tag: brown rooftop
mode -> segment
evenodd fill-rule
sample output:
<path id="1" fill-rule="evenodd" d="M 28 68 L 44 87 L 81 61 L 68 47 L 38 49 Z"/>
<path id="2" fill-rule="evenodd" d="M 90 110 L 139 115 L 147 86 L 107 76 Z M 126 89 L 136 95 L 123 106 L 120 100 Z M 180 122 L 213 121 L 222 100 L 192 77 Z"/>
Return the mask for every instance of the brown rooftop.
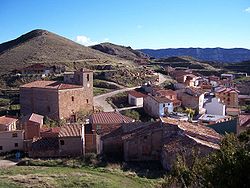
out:
<path id="1" fill-rule="evenodd" d="M 22 121 L 31 121 L 36 123 L 40 123 L 39 124 L 43 121 L 44 116 L 38 114 L 32 113 L 23 117 Z"/>
<path id="2" fill-rule="evenodd" d="M 99 112 L 101 113 L 96 113 L 91 115 L 90 118 L 90 122 L 93 124 L 112 124 L 129 123 L 135 121 L 131 118 L 123 115 L 118 112 Z"/>
<path id="3" fill-rule="evenodd" d="M 59 137 L 81 137 L 82 135 L 82 125 L 76 124 L 69 124 L 71 125 L 66 125 L 61 127 L 59 133 Z"/>
<path id="4" fill-rule="evenodd" d="M 127 94 L 134 96 L 136 98 L 142 98 L 148 96 L 140 92 L 134 91 L 136 90 L 132 90 L 127 92 L 129 93 Z"/>
<path id="5" fill-rule="evenodd" d="M 156 102 L 161 103 L 168 103 L 173 102 L 171 100 L 165 97 L 161 97 L 151 96 L 147 96 L 150 97 L 156 101 Z"/>

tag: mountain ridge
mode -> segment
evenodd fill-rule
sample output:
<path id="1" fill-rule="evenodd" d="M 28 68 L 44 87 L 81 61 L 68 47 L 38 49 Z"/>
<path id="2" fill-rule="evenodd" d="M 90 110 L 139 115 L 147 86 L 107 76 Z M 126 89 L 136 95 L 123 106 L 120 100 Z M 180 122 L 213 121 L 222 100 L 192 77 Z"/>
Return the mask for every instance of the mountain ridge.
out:
<path id="1" fill-rule="evenodd" d="M 198 59 L 204 61 L 212 61 L 226 63 L 234 63 L 250 60 L 250 50 L 245 48 L 223 48 L 219 47 L 213 48 L 194 48 L 190 47 L 192 48 L 174 48 L 154 49 L 140 49 L 138 50 L 154 58 L 165 58 L 175 56 L 190 56 Z"/>
<path id="2" fill-rule="evenodd" d="M 118 62 L 122 60 L 122 59 L 93 49 L 82 45 L 75 42 L 71 40 L 51 32 L 45 30 L 37 29 L 24 34 L 17 38 L 13 40 L 0 44 L 0 62 L 1 68 L 0 72 L 8 72 L 12 70 L 17 68 L 21 68 L 30 64 L 37 63 L 54 64 L 66 64 L 73 67 L 73 63 L 77 61 L 90 61 L 98 63 L 102 63 L 107 61 L 112 62 Z"/>

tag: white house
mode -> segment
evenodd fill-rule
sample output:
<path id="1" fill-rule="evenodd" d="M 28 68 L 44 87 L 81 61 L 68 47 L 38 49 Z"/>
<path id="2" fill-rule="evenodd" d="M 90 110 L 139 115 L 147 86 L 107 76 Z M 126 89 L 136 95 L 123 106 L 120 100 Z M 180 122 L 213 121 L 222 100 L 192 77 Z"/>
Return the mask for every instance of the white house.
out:
<path id="1" fill-rule="evenodd" d="M 210 99 L 209 99 L 204 103 L 204 107 L 206 110 L 206 114 L 218 115 L 225 116 L 226 108 L 226 106 L 219 101 L 221 100 L 215 97 Z"/>
<path id="2" fill-rule="evenodd" d="M 128 94 L 128 101 L 130 105 L 133 105 L 141 107 L 143 106 L 143 101 L 144 97 L 148 96 L 140 92 L 138 92 L 134 90 L 131 91 L 129 91 Z"/>
<path id="3" fill-rule="evenodd" d="M 173 108 L 173 103 L 170 99 L 163 97 L 158 97 L 150 96 L 150 95 L 144 98 L 144 103 L 143 105 L 145 112 L 154 117 L 161 117 L 173 112 L 174 106 Z"/>

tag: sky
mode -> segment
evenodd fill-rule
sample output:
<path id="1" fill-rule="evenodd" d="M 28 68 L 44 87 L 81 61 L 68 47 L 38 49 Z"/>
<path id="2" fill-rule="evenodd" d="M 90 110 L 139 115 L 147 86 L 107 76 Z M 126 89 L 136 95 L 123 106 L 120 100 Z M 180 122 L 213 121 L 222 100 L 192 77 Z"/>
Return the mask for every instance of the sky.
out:
<path id="1" fill-rule="evenodd" d="M 229 48 L 240 47 L 250 49 L 250 0 L 0 0 L 0 43 L 17 38 L 17 37 L 34 29 L 44 29 L 55 33 L 87 46 L 103 42 L 109 42 L 122 45 L 129 46 L 136 49 L 149 48 L 155 49 L 164 48 L 197 47 L 218 47 Z"/>

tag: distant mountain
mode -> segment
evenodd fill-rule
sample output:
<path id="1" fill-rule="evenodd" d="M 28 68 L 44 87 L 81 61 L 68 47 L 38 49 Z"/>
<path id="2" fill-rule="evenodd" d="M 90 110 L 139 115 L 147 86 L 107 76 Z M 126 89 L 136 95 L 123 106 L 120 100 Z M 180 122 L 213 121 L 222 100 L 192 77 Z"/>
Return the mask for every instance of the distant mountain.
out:
<path id="1" fill-rule="evenodd" d="M 218 48 L 175 48 L 177 49 L 172 48 L 168 48 L 166 49 L 159 49 L 155 50 L 151 49 L 142 49 L 138 51 L 140 51 L 150 56 L 150 57 L 159 58 L 165 58 L 175 56 L 190 56 L 203 61 L 212 61 L 225 63 L 229 63 L 240 62 L 250 60 L 250 50 L 242 48 L 234 48 L 230 49 Z"/>
<path id="2" fill-rule="evenodd" d="M 59 64 L 63 64 L 67 66 L 73 66 L 73 62 L 78 61 L 84 61 L 88 60 L 93 62 L 97 62 L 99 63 L 107 61 L 119 61 L 120 59 L 118 58 L 88 47 L 86 47 L 68 39 L 48 31 L 37 29 L 39 30 L 34 30 L 21 36 L 16 39 L 0 44 L 0 65 L 1 67 L 0 72 L 6 72 L 16 68 L 20 68 L 26 66 L 31 63 L 38 63 Z"/>
<path id="3" fill-rule="evenodd" d="M 149 56 L 139 51 L 135 50 L 130 47 L 127 47 L 110 43 L 100 43 L 102 44 L 98 44 L 90 47 L 93 49 L 98 50 L 104 53 L 115 56 L 129 60 L 143 60 L 149 59 Z"/>

